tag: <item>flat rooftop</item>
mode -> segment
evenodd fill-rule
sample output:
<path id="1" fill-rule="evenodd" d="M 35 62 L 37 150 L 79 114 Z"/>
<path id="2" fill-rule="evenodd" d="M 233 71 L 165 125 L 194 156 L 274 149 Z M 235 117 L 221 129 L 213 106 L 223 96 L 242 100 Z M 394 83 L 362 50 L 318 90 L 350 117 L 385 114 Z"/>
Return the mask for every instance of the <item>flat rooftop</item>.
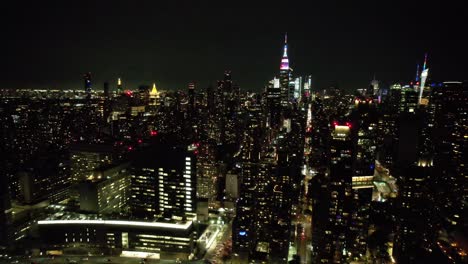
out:
<path id="1" fill-rule="evenodd" d="M 171 229 L 186 230 L 190 228 L 193 224 L 193 220 L 181 221 L 164 221 L 160 220 L 150 221 L 139 220 L 119 219 L 104 219 L 96 214 L 84 214 L 64 212 L 58 212 L 42 220 L 38 221 L 38 225 L 105 225 L 120 226 L 143 227 L 158 228 Z"/>

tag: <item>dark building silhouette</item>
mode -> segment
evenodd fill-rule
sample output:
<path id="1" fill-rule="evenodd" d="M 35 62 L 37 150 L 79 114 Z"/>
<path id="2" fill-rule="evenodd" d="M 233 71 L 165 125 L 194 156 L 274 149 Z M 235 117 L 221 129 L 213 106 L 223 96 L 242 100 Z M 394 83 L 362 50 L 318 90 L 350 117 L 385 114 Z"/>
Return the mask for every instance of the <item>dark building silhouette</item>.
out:
<path id="1" fill-rule="evenodd" d="M 91 77 L 91 73 L 90 72 L 83 74 L 84 82 L 84 90 L 86 94 L 86 97 L 87 99 L 91 99 L 92 87 Z"/>

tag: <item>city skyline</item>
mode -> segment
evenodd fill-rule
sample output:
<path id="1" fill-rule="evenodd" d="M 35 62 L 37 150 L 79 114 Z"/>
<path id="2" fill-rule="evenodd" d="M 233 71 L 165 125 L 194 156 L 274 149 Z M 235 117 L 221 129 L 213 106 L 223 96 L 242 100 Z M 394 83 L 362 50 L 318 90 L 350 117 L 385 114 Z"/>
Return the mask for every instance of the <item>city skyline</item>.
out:
<path id="1" fill-rule="evenodd" d="M 387 87 L 395 81 L 405 82 L 412 79 L 417 63 L 422 64 L 422 55 L 429 52 L 432 80 L 465 80 L 463 61 L 468 59 L 463 47 L 467 44 L 461 33 L 463 24 L 457 13 L 463 10 L 455 2 L 439 8 L 431 3 L 392 3 L 377 7 L 365 3 L 347 4 L 329 3 L 298 5 L 291 4 L 282 8 L 269 6 L 246 8 L 239 6 L 228 7 L 205 4 L 199 5 L 187 3 L 158 5 L 144 1 L 140 6 L 111 4 L 100 4 L 69 7 L 61 5 L 42 4 L 36 8 L 23 8 L 10 2 L 13 17 L 6 16 L 9 39 L 6 57 L 2 72 L 6 73 L 0 84 L 0 88 L 31 88 L 76 89 L 81 87 L 81 75 L 87 71 L 93 74 L 94 88 L 100 89 L 106 80 L 114 87 L 118 77 L 131 89 L 136 89 L 139 85 L 155 83 L 162 89 L 174 90 L 186 88 L 187 83 L 194 81 L 199 88 L 205 88 L 211 84 L 215 85 L 219 69 L 232 71 L 242 89 L 260 91 L 276 73 L 281 54 L 282 38 L 286 31 L 289 35 L 291 67 L 296 75 L 312 75 L 312 86 L 317 89 L 323 89 L 336 84 L 347 90 L 366 88 L 374 75 Z M 418 14 L 434 14 L 434 19 L 418 19 Z"/>
<path id="2" fill-rule="evenodd" d="M 1 66 L 6 78 L 0 79 L 0 151 L 3 155 L 0 170 L 0 263 L 181 263 L 240 264 L 380 263 L 391 264 L 422 263 L 455 264 L 468 262 L 468 176 L 466 168 L 468 141 L 468 89 L 464 61 L 468 61 L 460 7 L 452 3 L 442 5 L 392 2 L 375 5 L 362 2 L 341 4 L 327 2 L 300 4 L 289 2 L 280 6 L 238 7 L 233 3 L 162 3 L 139 1 L 136 5 L 99 2 L 68 7 L 43 3 L 24 6 L 8 2 L 6 18 L 9 26 L 6 61 Z"/>

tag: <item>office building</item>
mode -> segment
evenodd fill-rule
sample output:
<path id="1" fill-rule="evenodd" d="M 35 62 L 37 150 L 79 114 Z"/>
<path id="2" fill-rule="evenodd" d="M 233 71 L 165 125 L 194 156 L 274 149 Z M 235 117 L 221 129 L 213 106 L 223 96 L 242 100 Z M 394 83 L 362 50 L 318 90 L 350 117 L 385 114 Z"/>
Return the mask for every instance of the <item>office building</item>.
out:
<path id="1" fill-rule="evenodd" d="M 146 150 L 139 154 L 137 158 L 131 165 L 131 200 L 130 207 L 132 214 L 136 216 L 150 219 L 161 216 L 170 219 L 180 219 L 195 215 L 197 198 L 196 193 L 197 188 L 196 167 L 196 145 L 179 145 L 173 146 L 162 143 L 151 149 Z"/>
<path id="2" fill-rule="evenodd" d="M 80 183 L 79 186 L 79 196 L 80 210 L 94 213 L 105 214 L 125 212 L 128 208 L 130 197 L 130 175 L 128 171 L 128 163 L 118 165 L 102 167 L 94 171 L 93 178 Z"/>
<path id="3" fill-rule="evenodd" d="M 150 259 L 174 259 L 189 260 L 193 258 L 197 250 L 196 243 L 199 237 L 195 231 L 194 224 L 191 220 L 176 222 L 143 221 L 112 219 L 104 219 L 96 215 L 88 215 L 72 213 L 58 213 L 38 222 L 39 232 L 41 235 L 41 247 L 45 250 L 61 250 L 78 246 L 85 250 L 94 254 L 100 254 L 102 253 L 125 256 L 141 254 Z"/>
<path id="4" fill-rule="evenodd" d="M 70 146 L 71 177 L 72 183 L 77 183 L 85 180 L 93 176 L 94 170 L 103 165 L 108 165 L 112 163 L 114 159 L 114 149 L 112 145 L 100 144 L 74 144 Z"/>

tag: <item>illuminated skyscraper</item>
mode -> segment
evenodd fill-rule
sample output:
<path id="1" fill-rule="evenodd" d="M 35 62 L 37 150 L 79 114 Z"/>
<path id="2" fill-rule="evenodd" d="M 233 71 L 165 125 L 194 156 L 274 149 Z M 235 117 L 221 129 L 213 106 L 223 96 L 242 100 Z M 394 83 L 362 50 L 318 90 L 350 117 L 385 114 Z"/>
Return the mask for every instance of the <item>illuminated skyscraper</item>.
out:
<path id="1" fill-rule="evenodd" d="M 401 170 L 399 177 L 400 195 L 398 202 L 397 228 L 395 233 L 393 255 L 398 263 L 418 263 L 417 261 L 424 253 L 429 254 L 432 250 L 434 239 L 437 233 L 433 226 L 435 212 L 430 193 L 428 189 L 428 182 L 431 178 L 432 164 L 418 162 L 418 165 L 413 164 Z"/>
<path id="2" fill-rule="evenodd" d="M 289 93 L 291 73 L 291 70 L 289 65 L 288 52 L 287 33 L 285 36 L 285 41 L 283 51 L 283 55 L 281 60 L 280 69 L 280 78 L 281 100 L 281 105 L 286 107 L 289 103 Z"/>
<path id="3" fill-rule="evenodd" d="M 196 212 L 196 192 L 197 188 L 196 181 L 196 157 L 195 153 L 196 149 L 192 146 L 172 146 L 161 143 L 154 148 L 141 153 L 132 165 L 131 174 L 131 210 L 134 215 L 139 217 L 152 218 L 160 216 L 167 218 L 183 218 L 187 216 L 194 216 Z"/>
<path id="4" fill-rule="evenodd" d="M 268 112 L 269 112 L 268 119 L 269 126 L 274 127 L 278 127 L 280 123 L 280 118 L 281 110 L 280 112 L 281 102 L 281 95 L 280 82 L 278 78 L 275 78 L 269 82 L 266 88 Z"/>
<path id="5" fill-rule="evenodd" d="M 215 145 L 211 143 L 205 142 L 199 148 L 199 154 L 197 157 L 197 198 L 206 198 L 209 202 L 213 202 L 216 197 L 216 188 L 215 187 L 218 174 L 218 168 L 215 155 L 216 150 Z"/>
<path id="6" fill-rule="evenodd" d="M 350 204 L 352 197 L 352 168 L 354 153 L 352 138 L 352 128 L 350 123 L 340 124 L 334 123 L 334 129 L 332 137 L 331 150 L 330 181 L 330 195 L 329 193 L 330 205 L 328 208 L 329 221 L 327 225 L 326 238 L 326 243 L 320 248 L 325 249 L 324 259 L 329 259 L 335 262 L 342 262 L 345 257 L 343 253 L 347 250 L 347 233 L 350 214 Z"/>
<path id="7" fill-rule="evenodd" d="M 466 156 L 468 141 L 467 135 L 468 119 L 468 83 L 456 82 L 444 82 L 441 86 L 434 89 L 430 103 L 434 109 L 434 143 L 436 151 L 434 161 L 434 165 L 438 181 L 437 185 L 443 193 L 441 197 L 439 207 L 443 214 L 446 221 L 446 227 L 459 227 L 463 226 L 463 215 L 466 215 L 468 194 L 468 177 L 466 161 L 468 160 Z"/>
<path id="8" fill-rule="evenodd" d="M 117 94 L 119 94 L 123 92 L 122 87 L 122 83 L 121 78 L 118 78 L 117 85 Z"/>
<path id="9" fill-rule="evenodd" d="M 368 94 L 368 96 L 374 96 L 378 94 L 379 90 L 379 82 L 380 81 L 376 80 L 375 75 L 373 79 L 371 82 L 370 86 L 371 90 L 371 94 Z"/>
<path id="10" fill-rule="evenodd" d="M 218 82 L 218 93 L 217 104 L 216 109 L 218 113 L 218 121 L 220 121 L 220 134 L 221 141 L 224 146 L 234 146 L 239 143 L 240 135 L 238 132 L 239 125 L 239 121 L 236 117 L 236 114 L 239 108 L 240 103 L 238 94 L 239 92 L 239 87 L 233 83 L 232 78 L 231 71 L 225 71 L 223 80 Z"/>
<path id="11" fill-rule="evenodd" d="M 250 120 L 248 121 L 247 126 L 242 143 L 241 164 L 240 175 L 242 183 L 240 186 L 240 196 L 237 202 L 237 211 L 236 216 L 233 222 L 233 243 L 234 263 L 246 263 L 249 261 L 268 261 L 271 252 L 272 238 L 271 220 L 272 214 L 272 186 L 270 182 L 271 172 L 272 166 L 261 157 L 261 151 L 262 147 L 261 142 L 263 137 L 262 132 L 261 112 L 256 109 L 252 109 L 249 113 Z"/>
<path id="12" fill-rule="evenodd" d="M 408 86 L 406 86 L 401 89 L 401 95 L 399 105 L 399 113 L 407 112 L 414 113 L 415 113 L 416 110 L 418 106 L 418 93 L 412 88 Z"/>
<path id="13" fill-rule="evenodd" d="M 149 93 L 149 105 L 158 105 L 159 103 L 160 94 L 159 91 L 158 91 L 155 83 L 153 83 L 153 86 L 150 92 Z"/>
<path id="14" fill-rule="evenodd" d="M 299 101 L 302 95 L 303 83 L 303 77 L 299 77 L 295 78 L 294 82 L 293 99 Z"/>
<path id="15" fill-rule="evenodd" d="M 352 193 L 353 199 L 351 203 L 350 215 L 348 229 L 346 250 L 348 255 L 348 261 L 355 261 L 362 260 L 362 257 L 366 255 L 370 215 L 373 187 L 373 179 L 375 166 L 377 139 L 378 132 L 377 128 L 378 120 L 378 114 L 376 104 L 369 98 L 366 100 L 361 100 L 356 104 L 356 108 L 350 115 L 352 122 L 352 127 L 354 131 L 353 140 L 354 153 L 353 154 L 353 170 L 352 185 L 353 189 Z"/>
<path id="16" fill-rule="evenodd" d="M 195 106 L 195 84 L 194 82 L 190 82 L 188 86 L 188 90 L 189 104 L 189 110 L 190 114 L 194 114 Z"/>

